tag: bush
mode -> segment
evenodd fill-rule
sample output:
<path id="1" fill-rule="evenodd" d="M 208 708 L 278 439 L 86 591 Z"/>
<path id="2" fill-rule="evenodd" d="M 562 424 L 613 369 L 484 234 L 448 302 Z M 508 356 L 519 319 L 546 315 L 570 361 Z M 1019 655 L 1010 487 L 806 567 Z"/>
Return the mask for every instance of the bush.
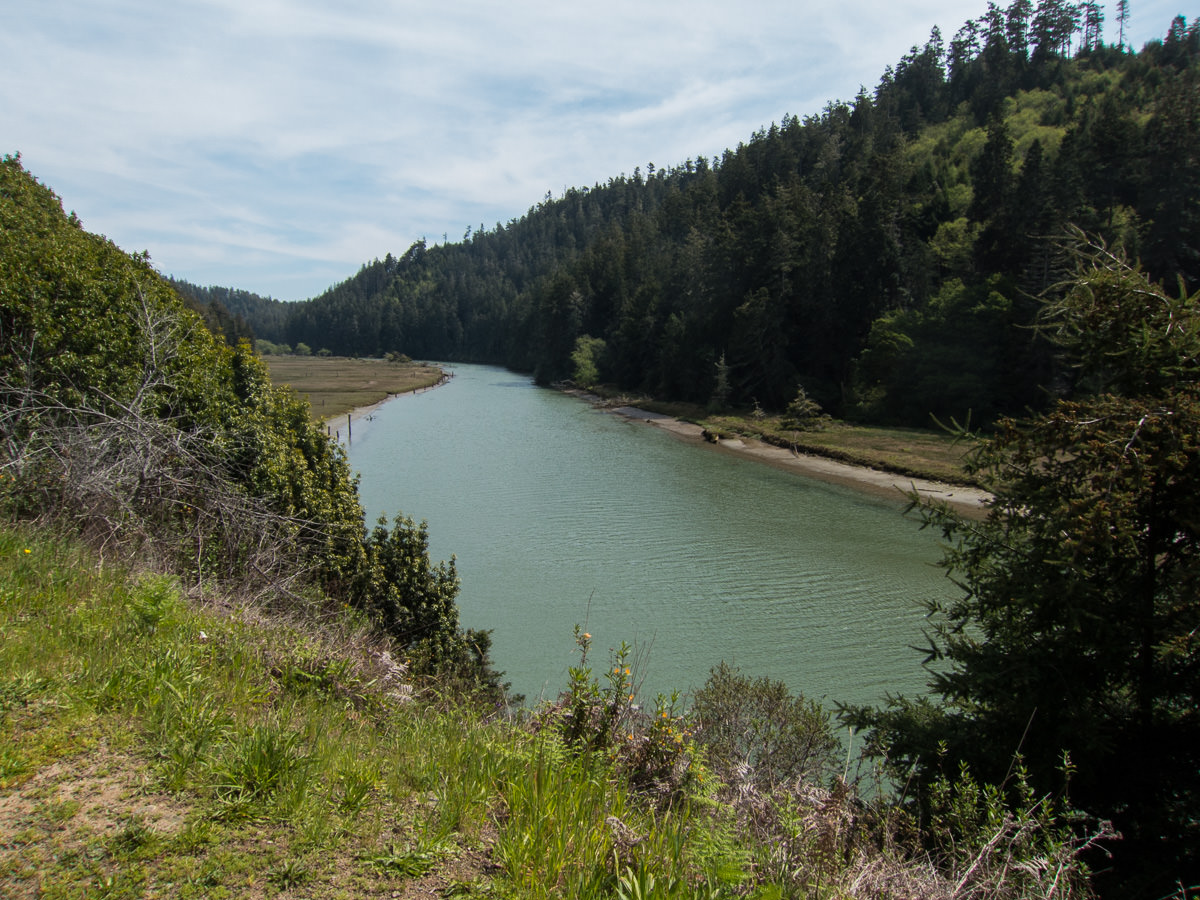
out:
<path id="1" fill-rule="evenodd" d="M 839 745 L 831 729 L 831 717 L 818 703 L 790 693 L 783 683 L 763 677 L 751 679 L 723 662 L 712 671 L 704 687 L 695 693 L 692 712 L 696 725 L 696 742 L 707 751 L 709 762 L 726 781 L 752 782 L 760 791 L 768 792 L 803 780 L 821 782 L 829 776 Z"/>
<path id="2" fill-rule="evenodd" d="M 576 757 L 601 759 L 616 766 L 634 789 L 668 803 L 683 796 L 697 772 L 687 717 L 678 712 L 678 694 L 657 697 L 651 714 L 637 704 L 637 689 L 631 661 L 632 649 L 624 642 L 613 652 L 601 681 L 588 664 L 592 636 L 575 626 L 575 640 L 581 655 L 580 665 L 569 668 L 569 687 L 557 702 L 539 710 L 538 725 L 556 729 L 569 753 Z"/>

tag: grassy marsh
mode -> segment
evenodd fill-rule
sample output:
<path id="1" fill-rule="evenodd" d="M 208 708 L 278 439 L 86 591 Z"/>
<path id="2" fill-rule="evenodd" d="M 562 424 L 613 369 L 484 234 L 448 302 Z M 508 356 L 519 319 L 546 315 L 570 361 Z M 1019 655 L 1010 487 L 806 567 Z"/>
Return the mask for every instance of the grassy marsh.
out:
<path id="1" fill-rule="evenodd" d="M 943 431 L 892 427 L 855 425 L 826 418 L 818 428 L 803 430 L 792 428 L 780 415 L 763 415 L 751 410 L 736 410 L 715 414 L 693 404 L 664 402 L 632 397 L 609 397 L 604 401 L 610 405 L 631 405 L 692 422 L 718 435 L 745 437 L 852 464 L 944 483 L 979 486 L 964 472 L 964 464 L 975 443 Z"/>
<path id="2" fill-rule="evenodd" d="M 305 356 L 265 356 L 273 384 L 287 385 L 309 401 L 315 420 L 322 421 L 343 416 L 355 409 L 370 406 L 396 394 L 414 391 L 437 384 L 443 376 L 442 370 L 436 366 L 422 363 L 399 363 L 381 359 Z"/>

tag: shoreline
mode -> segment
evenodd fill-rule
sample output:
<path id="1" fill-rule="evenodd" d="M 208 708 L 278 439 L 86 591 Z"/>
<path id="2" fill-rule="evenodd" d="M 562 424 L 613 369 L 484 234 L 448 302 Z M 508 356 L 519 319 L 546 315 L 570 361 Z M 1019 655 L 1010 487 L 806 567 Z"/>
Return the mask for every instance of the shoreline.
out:
<path id="1" fill-rule="evenodd" d="M 702 427 L 673 417 L 632 406 L 611 407 L 603 398 L 584 390 L 566 387 L 558 389 L 604 412 L 664 430 L 680 440 L 760 462 L 778 469 L 895 501 L 904 501 L 914 490 L 921 499 L 946 504 L 967 518 L 982 519 L 987 515 L 986 505 L 992 494 L 981 489 L 898 474 L 865 466 L 854 465 L 814 454 L 803 453 L 747 438 L 708 440 Z M 349 424 L 369 416 L 385 403 L 400 397 L 418 394 L 442 386 L 454 375 L 446 371 L 442 378 L 432 385 L 392 394 L 374 403 L 351 410 Z M 343 415 L 323 420 L 331 436 L 341 433 L 334 424 L 343 422 Z"/>
<path id="2" fill-rule="evenodd" d="M 434 383 L 404 391 L 391 393 L 377 401 L 367 405 L 353 408 L 348 412 L 337 414 L 320 420 L 331 437 L 345 426 L 348 417 L 350 425 L 364 418 L 368 418 L 383 405 L 396 398 L 418 394 L 435 389 L 445 384 L 453 377 L 453 373 L 443 369 L 442 377 Z"/>
<path id="3" fill-rule="evenodd" d="M 920 498 L 934 502 L 943 502 L 968 518 L 984 518 L 987 512 L 986 505 L 992 495 L 985 490 L 898 474 L 868 467 L 854 465 L 813 454 L 801 453 L 748 438 L 720 439 L 714 442 L 707 438 L 702 427 L 670 416 L 641 409 L 633 406 L 607 407 L 600 398 L 575 389 L 569 392 L 615 415 L 662 429 L 689 443 L 705 444 L 723 452 L 755 460 L 782 470 L 894 500 L 902 500 L 915 491 Z"/>

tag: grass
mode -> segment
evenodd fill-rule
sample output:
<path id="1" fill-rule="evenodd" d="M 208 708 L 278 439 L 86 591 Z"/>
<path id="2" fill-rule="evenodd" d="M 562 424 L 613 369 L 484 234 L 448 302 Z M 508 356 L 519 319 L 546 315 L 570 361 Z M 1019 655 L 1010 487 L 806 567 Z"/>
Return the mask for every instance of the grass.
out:
<path id="1" fill-rule="evenodd" d="M 352 410 L 372 405 L 396 394 L 414 391 L 437 384 L 443 377 L 443 371 L 435 366 L 419 363 L 397 363 L 379 359 L 332 357 L 266 356 L 273 384 L 291 386 L 296 392 L 309 400 L 315 420 L 322 421 L 343 417 Z"/>
<path id="2" fill-rule="evenodd" d="M 222 611 L 191 605 L 171 578 L 110 569 L 70 541 L 11 526 L 0 526 L 0 824 L 0 895 L 7 897 L 273 897 L 297 888 L 308 898 L 435 896 L 606 896 L 613 886 L 614 839 L 605 817 L 614 815 L 645 831 L 653 813 L 639 809 L 606 767 L 566 762 L 559 746 L 503 720 L 488 721 L 468 705 L 390 702 L 374 691 L 370 672 L 324 638 L 232 607 Z"/>
<path id="3" fill-rule="evenodd" d="M 974 443 L 957 439 L 946 433 L 925 430 L 853 425 L 830 421 L 818 429 L 801 431 L 786 427 L 778 417 L 770 416 L 757 419 L 752 416 L 711 416 L 700 423 L 711 431 L 748 436 L 807 453 L 904 475 L 955 484 L 974 485 L 963 469 L 965 457 Z"/>
<path id="4" fill-rule="evenodd" d="M 31 527 L 0 523 L 0 850 L 0 896 L 7 898 L 416 898 L 677 898 L 681 900 L 856 897 L 1016 898 L 992 884 L 973 885 L 981 857 L 967 855 L 942 874 L 879 831 L 865 803 L 846 789 L 807 784 L 777 799 L 724 786 L 696 755 L 693 786 L 672 800 L 630 789 L 612 747 L 582 753 L 554 723 L 587 709 L 568 705 L 542 709 L 531 719 L 510 720 L 433 692 L 404 703 L 395 699 L 379 673 L 396 669 L 349 610 L 345 622 L 301 623 L 271 620 L 229 598 L 204 606 L 184 595 L 174 578 L 107 565 L 77 543 Z M 578 696 L 608 696 L 589 681 Z M 625 698 L 624 680 L 607 692 Z"/>

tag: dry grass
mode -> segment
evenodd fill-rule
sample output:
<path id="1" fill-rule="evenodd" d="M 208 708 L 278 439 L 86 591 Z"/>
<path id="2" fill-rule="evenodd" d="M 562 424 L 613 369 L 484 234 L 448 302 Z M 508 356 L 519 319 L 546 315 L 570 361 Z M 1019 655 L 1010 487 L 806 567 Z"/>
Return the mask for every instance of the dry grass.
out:
<path id="1" fill-rule="evenodd" d="M 964 457 L 974 446 L 974 441 L 961 441 L 946 433 L 911 429 L 860 426 L 837 423 L 818 431 L 796 431 L 782 428 L 774 418 L 761 423 L 743 420 L 743 428 L 754 429 L 757 425 L 766 441 L 795 447 L 797 450 L 883 470 L 950 483 L 974 484 L 963 472 Z"/>
<path id="2" fill-rule="evenodd" d="M 337 357 L 265 356 L 273 383 L 288 386 L 309 400 L 315 421 L 323 421 L 345 415 L 355 409 L 373 405 L 395 394 L 411 392 L 437 384 L 445 375 L 437 366 L 418 363 L 395 363 L 380 359 L 364 359 Z"/>
<path id="3" fill-rule="evenodd" d="M 630 405 L 671 416 L 700 425 L 709 431 L 720 435 L 748 437 L 811 454 L 884 471 L 951 484 L 978 486 L 964 471 L 965 458 L 975 445 L 975 441 L 958 439 L 949 433 L 932 430 L 853 425 L 828 419 L 819 429 L 799 431 L 785 426 L 779 415 L 756 416 L 751 410 L 739 410 L 715 415 L 694 404 L 662 402 L 643 397 L 608 395 L 601 402 L 612 406 Z"/>

